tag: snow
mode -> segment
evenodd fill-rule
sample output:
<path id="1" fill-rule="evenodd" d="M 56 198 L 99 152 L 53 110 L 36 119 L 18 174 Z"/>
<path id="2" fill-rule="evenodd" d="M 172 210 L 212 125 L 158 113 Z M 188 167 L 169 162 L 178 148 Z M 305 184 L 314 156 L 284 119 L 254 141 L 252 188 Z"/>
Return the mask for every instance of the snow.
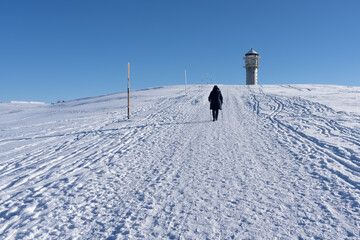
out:
<path id="1" fill-rule="evenodd" d="M 46 104 L 44 102 L 40 102 L 28 101 L 12 101 L 9 103 L 16 104 Z"/>
<path id="2" fill-rule="evenodd" d="M 131 119 L 127 120 L 127 93 L 120 93 L 48 105 L 20 104 L 0 104 L 0 239 L 360 239 L 360 87 L 308 85 L 246 86 L 219 86 L 224 96 L 224 107 L 217 122 L 211 122 L 208 98 L 212 85 L 198 86 L 188 86 L 186 96 L 183 86 L 160 87 L 131 92 Z"/>

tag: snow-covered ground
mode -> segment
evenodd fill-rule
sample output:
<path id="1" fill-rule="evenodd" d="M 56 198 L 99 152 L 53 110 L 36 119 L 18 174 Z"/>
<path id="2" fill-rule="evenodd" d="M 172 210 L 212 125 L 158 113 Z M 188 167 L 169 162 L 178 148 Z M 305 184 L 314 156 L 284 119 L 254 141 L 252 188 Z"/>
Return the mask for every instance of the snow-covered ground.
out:
<path id="1" fill-rule="evenodd" d="M 207 98 L 213 86 L 189 86 L 185 96 L 183 86 L 162 87 L 131 92 L 131 119 L 127 121 L 127 93 L 122 93 L 77 100 L 51 105 L 16 103 L 0 104 L 0 239 L 360 239 L 360 87 L 307 85 L 259 86 L 220 86 L 224 97 L 224 108 L 217 123 L 210 121 L 210 112 Z"/>

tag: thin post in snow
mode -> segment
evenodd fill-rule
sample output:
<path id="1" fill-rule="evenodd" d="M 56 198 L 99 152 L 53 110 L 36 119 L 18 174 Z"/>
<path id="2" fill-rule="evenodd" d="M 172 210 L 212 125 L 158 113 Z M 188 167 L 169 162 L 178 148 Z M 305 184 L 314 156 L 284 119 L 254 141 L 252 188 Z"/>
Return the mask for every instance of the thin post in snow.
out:
<path id="1" fill-rule="evenodd" d="M 127 90 L 128 104 L 128 108 L 127 115 L 129 120 L 130 118 L 130 63 L 128 63 L 128 83 Z"/>
<path id="2" fill-rule="evenodd" d="M 187 83 L 186 72 L 186 68 L 185 70 L 185 95 L 187 95 Z"/>

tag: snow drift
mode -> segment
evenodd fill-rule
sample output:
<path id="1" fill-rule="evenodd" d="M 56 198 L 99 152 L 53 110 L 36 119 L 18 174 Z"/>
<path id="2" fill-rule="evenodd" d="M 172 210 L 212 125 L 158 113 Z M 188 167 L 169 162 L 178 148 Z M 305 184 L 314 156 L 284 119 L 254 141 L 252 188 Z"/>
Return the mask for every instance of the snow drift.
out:
<path id="1" fill-rule="evenodd" d="M 189 86 L 185 96 L 182 86 L 164 87 L 131 92 L 131 120 L 126 119 L 126 92 L 50 105 L 0 104 L 0 239 L 235 239 L 360 239 L 360 87 L 305 85 L 261 86 L 220 86 L 224 97 L 223 111 L 218 122 L 212 122 L 207 98 L 212 86 Z"/>

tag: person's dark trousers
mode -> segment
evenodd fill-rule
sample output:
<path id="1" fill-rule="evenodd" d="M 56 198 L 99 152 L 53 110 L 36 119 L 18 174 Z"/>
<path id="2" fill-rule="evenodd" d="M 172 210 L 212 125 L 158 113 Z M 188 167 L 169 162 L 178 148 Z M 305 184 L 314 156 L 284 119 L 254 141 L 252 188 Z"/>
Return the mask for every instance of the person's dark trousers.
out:
<path id="1" fill-rule="evenodd" d="M 217 120 L 218 118 L 219 109 L 213 109 L 212 111 L 213 117 L 213 121 Z"/>

